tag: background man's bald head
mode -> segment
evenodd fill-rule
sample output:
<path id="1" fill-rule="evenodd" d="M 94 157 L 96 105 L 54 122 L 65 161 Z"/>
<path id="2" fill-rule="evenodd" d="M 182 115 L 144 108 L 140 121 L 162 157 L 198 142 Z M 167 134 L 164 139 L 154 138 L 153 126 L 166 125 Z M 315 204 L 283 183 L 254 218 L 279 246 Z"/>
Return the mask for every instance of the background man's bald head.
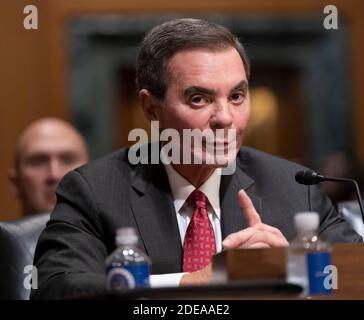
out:
<path id="1" fill-rule="evenodd" d="M 54 147 L 59 149 L 60 143 L 64 144 L 65 142 L 68 144 L 72 143 L 73 149 L 77 149 L 81 157 L 88 161 L 88 152 L 85 140 L 75 128 L 66 121 L 56 118 L 42 118 L 32 123 L 27 127 L 23 131 L 20 135 L 17 142 L 15 152 L 15 165 L 18 169 L 23 154 L 29 151 L 29 148 L 34 144 L 38 144 L 42 142 L 46 143 L 46 141 L 55 143 Z"/>
<path id="2" fill-rule="evenodd" d="M 40 212 L 51 211 L 56 203 L 56 199 L 55 190 L 63 176 L 68 172 L 84 164 L 88 161 L 88 153 L 86 144 L 83 138 L 77 130 L 70 124 L 62 120 L 54 118 L 44 118 L 36 121 L 29 125 L 21 134 L 16 145 L 14 168 L 10 169 L 9 176 L 13 192 L 20 198 L 24 215 Z"/>

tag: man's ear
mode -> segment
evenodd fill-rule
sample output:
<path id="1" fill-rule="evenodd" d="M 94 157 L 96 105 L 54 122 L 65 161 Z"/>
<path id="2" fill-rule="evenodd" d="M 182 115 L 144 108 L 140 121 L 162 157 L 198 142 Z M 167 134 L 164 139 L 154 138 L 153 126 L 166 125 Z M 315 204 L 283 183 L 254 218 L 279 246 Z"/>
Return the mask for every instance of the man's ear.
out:
<path id="1" fill-rule="evenodd" d="M 16 169 L 13 168 L 9 170 L 8 174 L 8 178 L 11 192 L 16 196 L 19 196 L 20 191 L 19 188 L 19 181 L 18 174 L 16 170 Z"/>
<path id="2" fill-rule="evenodd" d="M 143 109 L 143 111 L 146 117 L 149 121 L 155 120 L 159 120 L 159 113 L 160 103 L 147 89 L 143 89 L 139 91 L 138 97 Z"/>

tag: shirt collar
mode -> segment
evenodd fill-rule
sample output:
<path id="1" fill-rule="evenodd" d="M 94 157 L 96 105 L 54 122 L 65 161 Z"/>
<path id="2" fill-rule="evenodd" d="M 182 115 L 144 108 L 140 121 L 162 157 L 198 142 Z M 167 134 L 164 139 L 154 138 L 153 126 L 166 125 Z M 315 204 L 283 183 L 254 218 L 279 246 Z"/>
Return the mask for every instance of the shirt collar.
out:
<path id="1" fill-rule="evenodd" d="M 181 175 L 174 169 L 172 165 L 165 165 L 166 170 L 169 182 L 174 200 L 175 207 L 177 212 L 180 212 L 180 210 L 185 203 L 188 197 L 196 188 L 191 184 Z M 220 203 L 219 194 L 221 178 L 220 168 L 217 168 L 211 175 L 198 189 L 204 193 L 208 199 L 211 206 L 216 215 L 220 220 L 220 210 L 215 210 L 220 208 Z"/>

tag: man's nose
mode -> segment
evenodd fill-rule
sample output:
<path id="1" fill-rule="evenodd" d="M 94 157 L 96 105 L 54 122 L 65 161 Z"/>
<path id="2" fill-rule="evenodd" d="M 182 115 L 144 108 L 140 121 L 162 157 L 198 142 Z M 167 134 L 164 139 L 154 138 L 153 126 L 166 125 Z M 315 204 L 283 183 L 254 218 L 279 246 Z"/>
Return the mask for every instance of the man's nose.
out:
<path id="1" fill-rule="evenodd" d="M 233 117 L 231 113 L 231 107 L 228 102 L 217 102 L 215 106 L 215 108 L 213 116 L 212 116 L 210 124 L 213 129 L 224 128 L 230 128 L 233 122 Z"/>
<path id="2" fill-rule="evenodd" d="M 55 159 L 52 159 L 49 163 L 49 172 L 48 176 L 50 181 L 58 183 L 62 178 L 64 174 L 64 170 L 63 167 L 59 161 Z"/>

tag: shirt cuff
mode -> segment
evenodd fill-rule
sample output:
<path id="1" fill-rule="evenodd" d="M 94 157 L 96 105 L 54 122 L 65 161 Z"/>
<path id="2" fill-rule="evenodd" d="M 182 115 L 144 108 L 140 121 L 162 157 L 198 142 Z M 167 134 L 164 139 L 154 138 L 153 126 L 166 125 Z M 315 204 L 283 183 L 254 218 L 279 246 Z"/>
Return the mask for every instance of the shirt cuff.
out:
<path id="1" fill-rule="evenodd" d="M 170 274 L 166 274 L 152 275 L 150 277 L 150 285 L 152 288 L 165 287 L 178 287 L 180 283 L 181 277 L 187 273 L 168 273 Z"/>

